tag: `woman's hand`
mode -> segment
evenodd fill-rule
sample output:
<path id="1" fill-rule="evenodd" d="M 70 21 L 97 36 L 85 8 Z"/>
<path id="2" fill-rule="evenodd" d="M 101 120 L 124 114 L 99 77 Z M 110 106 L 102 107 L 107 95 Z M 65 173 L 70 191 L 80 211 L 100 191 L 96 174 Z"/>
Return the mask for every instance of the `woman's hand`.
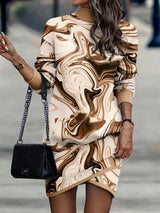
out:
<path id="1" fill-rule="evenodd" d="M 0 55 L 8 60 L 12 62 L 17 54 L 15 47 L 13 45 L 9 40 L 8 36 L 7 36 L 3 33 L 1 34 L 0 35 Z"/>
<path id="2" fill-rule="evenodd" d="M 120 133 L 118 137 L 118 141 L 117 146 L 115 150 L 115 157 L 121 157 L 122 159 L 127 158 L 131 155 L 133 148 L 133 143 L 132 139 L 133 131 L 133 125 L 129 122 L 124 122 Z"/>

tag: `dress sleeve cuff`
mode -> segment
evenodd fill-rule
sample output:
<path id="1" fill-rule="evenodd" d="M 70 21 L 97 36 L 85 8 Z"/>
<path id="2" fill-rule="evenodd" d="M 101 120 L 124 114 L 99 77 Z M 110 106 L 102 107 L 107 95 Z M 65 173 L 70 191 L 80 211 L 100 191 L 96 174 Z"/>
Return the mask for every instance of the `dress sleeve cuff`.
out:
<path id="1" fill-rule="evenodd" d="M 129 90 L 122 90 L 120 91 L 116 91 L 117 104 L 119 105 L 120 103 L 124 102 L 128 102 L 132 104 L 133 93 Z"/>

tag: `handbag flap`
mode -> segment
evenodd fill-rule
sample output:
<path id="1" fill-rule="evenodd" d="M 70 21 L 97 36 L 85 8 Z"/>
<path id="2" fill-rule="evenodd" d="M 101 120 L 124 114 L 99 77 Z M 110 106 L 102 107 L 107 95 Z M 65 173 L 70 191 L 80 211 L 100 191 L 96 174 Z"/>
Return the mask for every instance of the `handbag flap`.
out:
<path id="1" fill-rule="evenodd" d="M 45 144 L 15 144 L 13 152 L 13 156 L 11 170 L 11 174 L 14 176 L 39 176 L 42 169 L 43 163 L 44 165 L 43 161 L 45 160 Z"/>

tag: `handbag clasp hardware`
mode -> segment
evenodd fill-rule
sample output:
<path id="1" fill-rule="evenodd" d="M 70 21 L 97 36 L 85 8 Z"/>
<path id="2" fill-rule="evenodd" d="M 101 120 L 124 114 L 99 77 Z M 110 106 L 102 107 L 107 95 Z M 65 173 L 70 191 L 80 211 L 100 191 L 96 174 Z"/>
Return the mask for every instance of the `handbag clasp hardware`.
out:
<path id="1" fill-rule="evenodd" d="M 29 174 L 29 168 L 25 168 L 21 170 L 21 174 L 24 176 L 28 176 Z"/>

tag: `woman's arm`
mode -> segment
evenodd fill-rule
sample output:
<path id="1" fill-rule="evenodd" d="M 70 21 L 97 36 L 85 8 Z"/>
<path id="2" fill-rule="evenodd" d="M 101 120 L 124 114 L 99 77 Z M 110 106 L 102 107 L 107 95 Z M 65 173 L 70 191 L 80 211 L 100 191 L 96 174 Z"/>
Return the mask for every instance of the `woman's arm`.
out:
<path id="1" fill-rule="evenodd" d="M 122 119 L 129 119 L 127 118 L 132 119 L 132 104 L 129 102 L 123 102 L 119 104 L 119 107 L 122 115 Z"/>
<path id="2" fill-rule="evenodd" d="M 11 61 L 14 66 L 18 69 L 19 72 L 27 83 L 29 83 L 32 89 L 37 90 L 41 89 L 41 77 L 39 72 L 35 69 L 34 69 L 27 64 L 27 63 L 20 55 L 16 54 L 16 56 L 15 54 Z M 20 65 L 18 64 L 22 63 L 24 67 L 24 68 L 21 69 L 17 68 L 17 65 Z"/>
<path id="3" fill-rule="evenodd" d="M 127 37 L 127 47 L 124 54 L 123 58 L 118 65 L 116 74 L 114 78 L 114 82 L 115 86 L 114 89 L 114 93 L 117 99 L 117 104 L 120 109 L 122 117 L 122 119 L 132 119 L 132 100 L 135 94 L 135 78 L 138 73 L 137 71 L 137 67 L 136 63 L 137 61 L 138 45 L 138 36 L 136 27 L 131 23 L 130 22 L 126 22 L 124 21 L 121 26 L 122 31 L 123 35 Z M 133 146 L 132 140 L 133 128 L 133 124 L 128 121 L 124 121 L 126 122 L 122 122 L 122 126 L 118 139 L 118 143 L 115 152 L 115 156 L 117 157 L 126 158 L 130 156 L 132 152 Z"/>
<path id="4" fill-rule="evenodd" d="M 133 124 L 127 121 L 123 123 L 121 132 L 120 133 L 118 140 L 119 140 L 115 151 L 115 155 L 116 157 L 127 158 L 131 155 L 133 148 L 133 137 L 132 139 L 133 133 Z M 119 104 L 119 107 L 122 115 L 122 119 L 131 119 L 132 121 L 132 104 L 128 102 L 123 102 Z"/>
<path id="5" fill-rule="evenodd" d="M 0 36 L 0 55 L 2 56 L 11 62 L 17 68 L 24 79 L 36 93 L 41 94 L 41 77 L 40 72 L 43 74 L 47 81 L 47 95 L 52 87 L 53 88 L 55 82 L 56 68 L 56 64 L 54 48 L 54 30 L 53 26 L 57 23 L 55 23 L 55 18 L 51 18 L 46 22 L 41 39 L 40 51 L 36 61 L 35 60 L 34 68 L 30 67 L 26 62 L 16 51 L 13 45 L 9 40 L 7 36 L 3 34 L 1 35 Z"/>
<path id="6" fill-rule="evenodd" d="M 15 67 L 20 63 L 22 63 L 24 67 L 25 68 L 17 68 L 19 72 L 27 83 L 30 82 L 31 87 L 37 90 L 41 88 L 41 77 L 39 72 L 35 69 L 31 68 L 23 58 L 17 53 L 15 48 L 11 42 L 10 42 L 9 38 L 5 34 L 1 34 L 0 37 L 0 55 L 5 58 L 12 63 Z"/>

